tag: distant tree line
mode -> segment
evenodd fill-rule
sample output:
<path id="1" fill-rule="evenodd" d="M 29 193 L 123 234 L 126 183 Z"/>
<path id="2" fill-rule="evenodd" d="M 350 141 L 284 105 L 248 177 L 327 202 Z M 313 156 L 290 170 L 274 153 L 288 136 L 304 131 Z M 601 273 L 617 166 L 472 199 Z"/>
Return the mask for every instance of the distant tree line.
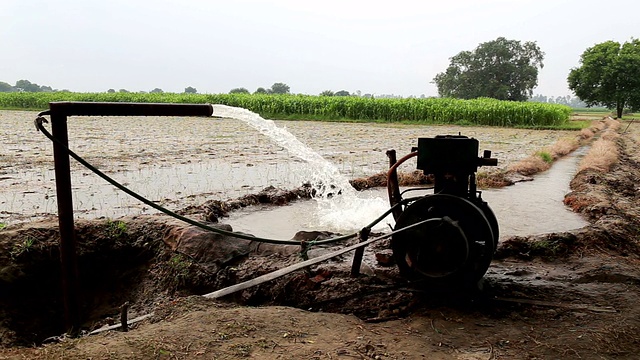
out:
<path id="1" fill-rule="evenodd" d="M 195 94 L 197 93 L 197 89 L 190 86 L 186 88 L 185 88 L 183 93 L 188 93 Z M 148 93 L 163 93 L 165 92 L 161 89 L 159 88 L 155 88 L 151 90 Z M 119 89 L 117 92 L 122 93 L 129 93 L 131 92 L 125 89 Z M 109 89 L 108 88 L 107 93 L 116 93 L 115 89 Z M 139 93 L 147 93 L 146 91 L 139 91 Z"/>
<path id="2" fill-rule="evenodd" d="M 540 94 L 537 94 L 528 99 L 528 101 L 545 103 L 558 104 L 565 105 L 574 108 L 586 108 L 588 105 L 577 97 L 573 97 L 569 95 L 563 96 L 559 96 L 555 97 L 551 96 L 548 97 Z"/>
<path id="3" fill-rule="evenodd" d="M 30 81 L 26 80 L 18 80 L 14 86 L 13 86 L 8 83 L 0 81 L 0 92 L 48 92 L 59 91 L 53 89 L 49 86 L 41 86 L 35 83 L 31 83 Z"/>
<path id="4" fill-rule="evenodd" d="M 371 98 L 388 98 L 401 99 L 406 97 L 405 96 L 390 94 L 375 94 L 367 93 L 363 94 L 359 89 L 354 92 L 350 92 L 346 90 L 333 91 L 331 90 L 325 90 L 318 94 L 318 96 L 354 97 Z M 284 83 L 275 83 L 269 88 L 258 87 L 253 93 L 254 94 L 290 94 L 290 87 Z M 230 89 L 229 94 L 251 94 L 251 91 L 244 87 Z M 423 93 L 419 96 L 409 96 L 405 98 L 420 98 L 422 99 L 427 98 Z"/>
<path id="5" fill-rule="evenodd" d="M 254 93 L 255 94 L 290 94 L 290 88 L 287 84 L 283 83 L 274 83 L 271 87 L 266 89 L 262 87 L 258 87 Z M 240 88 L 235 88 L 230 90 L 229 94 L 250 94 L 249 90 L 243 87 L 238 87 Z"/>
<path id="6" fill-rule="evenodd" d="M 341 91 L 334 92 L 330 90 L 325 90 L 318 95 L 323 96 L 351 96 L 351 95 L 348 91 L 344 90 L 339 90 Z"/>
<path id="7" fill-rule="evenodd" d="M 13 86 L 8 83 L 0 81 L 0 92 L 43 92 L 70 91 L 68 90 L 60 90 L 54 89 L 49 86 L 41 86 L 35 83 L 33 83 L 27 80 L 19 80 Z M 115 89 L 108 89 L 107 93 L 129 93 L 132 92 L 125 89 L 120 89 L 116 91 Z M 193 87 L 189 86 L 184 89 L 184 93 L 197 93 L 197 89 Z M 161 88 L 155 88 L 149 91 L 149 93 L 165 93 Z M 138 93 L 147 93 L 146 91 L 141 91 Z"/>

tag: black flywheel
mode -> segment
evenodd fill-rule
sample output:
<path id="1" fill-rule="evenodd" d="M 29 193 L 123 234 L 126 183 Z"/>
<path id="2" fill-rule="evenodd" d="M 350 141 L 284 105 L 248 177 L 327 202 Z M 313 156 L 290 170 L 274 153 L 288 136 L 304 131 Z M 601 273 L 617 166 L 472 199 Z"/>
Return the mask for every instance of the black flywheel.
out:
<path id="1" fill-rule="evenodd" d="M 453 286 L 477 283 L 486 272 L 491 262 L 497 239 L 494 236 L 491 223 L 480 208 L 464 198 L 443 194 L 426 196 L 410 204 L 396 221 L 395 231 L 428 219 L 432 220 L 393 235 L 391 242 L 393 254 L 402 276 L 410 280 L 418 280 L 426 285 Z"/>

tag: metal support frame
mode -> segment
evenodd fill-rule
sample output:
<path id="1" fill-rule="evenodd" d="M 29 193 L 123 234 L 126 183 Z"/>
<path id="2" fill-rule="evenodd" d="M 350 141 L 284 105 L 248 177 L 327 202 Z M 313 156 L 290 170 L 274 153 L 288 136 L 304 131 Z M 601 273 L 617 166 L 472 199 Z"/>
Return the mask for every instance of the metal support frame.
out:
<path id="1" fill-rule="evenodd" d="M 68 145 L 68 133 L 67 120 L 68 116 L 212 116 L 214 108 L 208 104 L 176 104 L 154 103 L 120 103 L 98 102 L 50 102 L 49 111 L 44 113 L 50 115 L 51 121 L 52 135 L 59 141 L 53 145 L 60 239 L 59 243 L 60 253 L 62 284 L 62 289 L 66 328 L 68 333 L 73 336 L 77 335 L 81 326 L 80 303 L 80 291 L 77 262 L 76 247 L 77 243 L 74 225 L 70 162 L 66 149 Z"/>
<path id="2" fill-rule="evenodd" d="M 360 274 L 360 269 L 362 262 L 364 254 L 365 246 L 355 249 L 353 260 L 352 259 L 351 277 L 358 277 Z M 366 227 L 359 232 L 360 243 L 366 242 L 368 240 L 371 230 L 370 228 Z"/>

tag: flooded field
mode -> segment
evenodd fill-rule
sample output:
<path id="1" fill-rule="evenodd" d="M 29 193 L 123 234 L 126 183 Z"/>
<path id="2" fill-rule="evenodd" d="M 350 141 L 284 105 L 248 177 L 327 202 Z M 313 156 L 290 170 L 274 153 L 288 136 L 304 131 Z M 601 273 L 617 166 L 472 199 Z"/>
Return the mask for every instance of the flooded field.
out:
<path id="1" fill-rule="evenodd" d="M 256 192 L 269 185 L 286 188 L 295 187 L 310 179 L 306 163 L 241 121 L 231 119 L 139 117 L 70 117 L 69 122 L 70 148 L 106 173 L 144 196 L 174 209 L 178 209 L 212 199 L 225 200 Z M 499 169 L 554 143 L 561 137 L 572 136 L 574 132 L 449 126 L 422 126 L 418 125 L 335 123 L 304 121 L 276 121 L 277 125 L 286 129 L 333 164 L 349 179 L 372 175 L 387 169 L 388 162 L 384 151 L 395 148 L 400 156 L 408 153 L 419 137 L 461 133 L 479 140 L 481 149 L 490 149 L 499 161 Z M 53 166 L 52 144 L 32 126 L 37 112 L 15 111 L 0 111 L 0 119 L 3 143 L 0 154 L 0 222 L 13 223 L 47 216 L 57 212 Z M 79 218 L 116 217 L 152 212 L 147 207 L 124 194 L 72 160 L 72 178 L 75 215 Z M 415 163 L 411 162 L 403 169 L 409 171 Z"/>

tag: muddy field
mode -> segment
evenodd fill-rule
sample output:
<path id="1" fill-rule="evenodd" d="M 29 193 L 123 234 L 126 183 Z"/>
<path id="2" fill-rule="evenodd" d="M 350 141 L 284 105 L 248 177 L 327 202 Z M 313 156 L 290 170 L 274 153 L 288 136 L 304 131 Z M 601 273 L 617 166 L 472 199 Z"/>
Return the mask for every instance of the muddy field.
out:
<path id="1" fill-rule="evenodd" d="M 299 249 L 217 239 L 223 248 L 207 248 L 212 236 L 161 216 L 141 215 L 134 208 L 128 218 L 78 221 L 80 269 L 86 331 L 118 322 L 119 305 L 130 301 L 130 317 L 153 313 L 127 333 L 115 331 L 40 345 L 47 338 L 64 330 L 59 300 L 55 220 L 24 222 L 28 216 L 13 208 L 3 215 L 17 223 L 0 231 L 0 301 L 0 359 L 52 358 L 133 359 L 234 359 L 239 358 L 292 359 L 636 359 L 640 350 L 640 234 L 638 180 L 640 169 L 640 127 L 633 125 L 616 142 L 621 153 L 618 163 L 607 173 L 585 169 L 572 181 L 570 197 L 592 225 L 576 231 L 532 237 L 512 237 L 501 243 L 481 291 L 436 293 L 408 286 L 395 269 L 375 260 L 367 261 L 359 278 L 350 277 L 350 254 L 217 301 L 196 296 L 251 278 L 299 261 Z M 127 123 L 120 119 L 78 122 L 79 131 L 70 126 L 75 144 L 104 169 L 120 173 L 159 163 L 169 167 L 186 162 L 206 162 L 218 157 L 240 164 L 280 163 L 290 155 L 238 123 L 217 121 L 231 128 L 211 130 L 212 124 L 185 118 L 170 120 L 188 126 L 174 126 L 170 131 L 150 119 Z M 481 147 L 491 149 L 505 166 L 572 133 L 478 128 L 453 128 L 329 123 L 283 122 L 292 133 L 341 167 L 351 177 L 374 174 L 386 168 L 385 149 L 409 150 L 417 137 L 461 131 L 480 140 Z M 3 147 L 1 177 L 7 192 L 29 192 L 40 181 L 41 195 L 54 188 L 49 179 L 38 178 L 37 166 L 51 167 L 50 145 L 33 130 L 28 120 L 34 113 L 0 112 L 2 123 L 28 124 L 24 133 L 7 135 L 9 147 Z M 109 138 L 110 146 L 100 146 L 107 132 L 95 130 L 107 124 L 123 134 L 138 128 L 137 135 Z M 366 249 L 366 260 L 388 253 L 388 242 L 382 241 Z M 212 192 L 194 200 L 234 197 L 223 191 Z M 247 193 L 255 192 L 265 184 L 243 184 Z M 332 250 L 340 246 L 314 249 L 310 258 Z M 246 141 L 218 138 L 233 133 L 245 136 Z M 189 204 L 183 198 L 173 204 Z M 31 179 L 18 174 L 34 174 Z"/>
<path id="2" fill-rule="evenodd" d="M 305 164 L 286 150 L 241 121 L 224 119 L 141 117 L 72 117 L 69 121 L 70 148 L 113 178 L 126 184 L 146 197 L 178 209 L 213 199 L 224 200 L 257 192 L 268 186 L 291 188 L 309 180 L 299 175 L 305 173 Z M 399 157 L 409 153 L 419 137 L 461 133 L 479 139 L 482 149 L 489 149 L 500 160 L 498 168 L 487 168 L 486 172 L 503 169 L 512 163 L 556 142 L 559 138 L 576 136 L 574 131 L 542 131 L 489 128 L 334 123 L 299 121 L 276 121 L 278 126 L 285 127 L 301 141 L 330 161 L 349 179 L 372 175 L 388 169 L 387 149 L 396 149 Z M 33 127 L 36 112 L 0 111 L 2 145 L 0 149 L 0 222 L 14 223 L 56 213 L 52 144 Z M 74 210 L 80 218 L 111 217 L 149 213 L 149 209 L 119 191 L 72 160 L 72 181 L 74 188 Z"/>

